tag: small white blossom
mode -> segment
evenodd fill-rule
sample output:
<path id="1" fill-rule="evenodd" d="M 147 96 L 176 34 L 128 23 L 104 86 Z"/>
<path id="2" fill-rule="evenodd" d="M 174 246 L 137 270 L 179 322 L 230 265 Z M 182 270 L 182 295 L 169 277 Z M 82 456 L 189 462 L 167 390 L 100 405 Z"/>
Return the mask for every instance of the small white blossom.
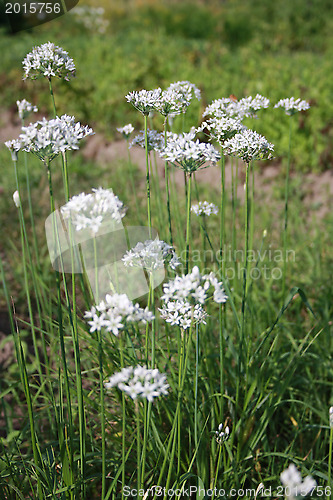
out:
<path id="1" fill-rule="evenodd" d="M 281 473 L 280 478 L 282 483 L 285 488 L 285 497 L 291 500 L 295 500 L 299 497 L 304 497 L 310 494 L 312 490 L 316 487 L 316 482 L 311 476 L 307 476 L 303 482 L 301 475 L 297 469 L 294 464 L 290 464 L 288 468 Z"/>
<path id="2" fill-rule="evenodd" d="M 223 423 L 219 424 L 218 429 L 215 433 L 216 440 L 219 445 L 221 445 L 230 438 L 230 430 L 228 426 L 224 427 Z"/>
<path id="3" fill-rule="evenodd" d="M 87 194 L 83 192 L 78 195 L 72 197 L 65 205 L 61 207 L 61 214 L 65 220 L 70 220 L 77 231 L 84 229 L 89 228 L 93 234 L 97 233 L 105 217 L 110 217 L 119 223 L 125 215 L 125 209 L 122 201 L 114 194 L 112 189 L 105 189 L 101 188 L 91 190 L 94 192 Z"/>
<path id="4" fill-rule="evenodd" d="M 240 99 L 237 104 L 240 110 L 240 115 L 243 111 L 243 117 L 250 117 L 255 118 L 257 117 L 256 112 L 261 109 L 268 108 L 270 101 L 269 99 L 259 94 L 258 94 L 253 98 L 250 96 Z"/>
<path id="5" fill-rule="evenodd" d="M 183 111 L 185 106 L 187 107 L 190 103 L 190 101 L 186 101 L 184 95 L 180 92 L 175 89 L 168 88 L 167 90 L 162 91 L 160 98 L 156 101 L 155 106 L 155 110 L 162 114 L 165 117 L 170 115 L 174 116 L 179 114 Z"/>
<path id="6" fill-rule="evenodd" d="M 182 105 L 182 111 L 185 112 L 194 96 L 197 100 L 201 100 L 201 92 L 199 88 L 194 84 L 188 81 L 176 81 L 178 82 L 171 83 L 167 89 L 169 91 L 176 91 L 180 96 L 180 102 Z"/>
<path id="7" fill-rule="evenodd" d="M 209 118 L 204 122 L 200 126 L 197 130 L 197 132 L 207 131 L 210 138 L 210 140 L 215 140 L 223 147 L 224 142 L 246 128 L 244 126 L 239 119 L 235 119 L 227 116 L 228 115 L 224 115 L 220 117 L 215 117 Z"/>
<path id="8" fill-rule="evenodd" d="M 126 294 L 107 294 L 104 299 L 98 304 L 94 306 L 88 311 L 85 312 L 85 317 L 90 327 L 90 332 L 105 330 L 112 333 L 113 335 L 118 336 L 120 330 L 122 330 L 127 323 L 131 323 L 140 322 L 144 324 L 151 322 L 154 318 L 153 314 L 146 308 L 144 309 L 139 307 L 139 304 L 133 304 Z"/>
<path id="9" fill-rule="evenodd" d="M 192 205 L 191 210 L 196 216 L 204 215 L 209 216 L 213 214 L 218 214 L 218 207 L 212 203 L 206 202 L 208 201 L 202 201 L 204 202 L 199 201 L 198 204 Z"/>
<path id="10" fill-rule="evenodd" d="M 134 128 L 131 123 L 124 126 L 125 127 L 117 128 L 117 130 L 120 134 L 121 133 L 126 140 L 129 139 L 129 138 L 131 134 L 134 130 Z"/>
<path id="11" fill-rule="evenodd" d="M 21 143 L 19 140 L 15 139 L 13 140 L 7 141 L 4 143 L 7 148 L 9 149 L 13 161 L 17 161 L 17 154 L 18 152 L 21 148 Z"/>
<path id="12" fill-rule="evenodd" d="M 223 98 L 215 100 L 208 106 L 206 108 L 203 114 L 204 117 L 208 115 L 218 118 L 225 116 L 225 115 L 238 120 L 242 120 L 246 117 L 256 117 L 256 111 L 263 108 L 268 108 L 270 100 L 258 94 L 254 98 L 250 96 L 238 100 L 232 96 L 228 98 Z"/>
<path id="13" fill-rule="evenodd" d="M 139 111 L 144 115 L 148 116 L 149 113 L 155 109 L 156 104 L 160 98 L 162 90 L 159 88 L 149 91 L 146 90 L 134 91 L 131 92 L 125 96 L 126 100 L 130 103 Z"/>
<path id="14" fill-rule="evenodd" d="M 213 273 L 202 275 L 196 265 L 188 275 L 176 276 L 176 278 L 163 285 L 163 294 L 161 298 L 164 302 L 163 307 L 159 309 L 162 318 L 173 325 L 178 325 L 185 329 L 190 327 L 191 323 L 205 323 L 205 319 L 207 315 L 203 308 L 203 304 L 211 297 L 215 303 L 223 303 L 227 301 L 227 296 L 224 291 L 222 282 L 219 282 Z"/>
<path id="15" fill-rule="evenodd" d="M 156 239 L 154 240 L 147 240 L 143 243 L 141 242 L 137 243 L 135 247 L 126 252 L 126 253 L 122 259 L 126 267 L 135 267 L 144 268 L 151 271 L 164 267 L 165 262 L 168 260 L 169 264 L 172 269 L 176 269 L 180 262 L 172 246 L 161 240 Z"/>
<path id="16" fill-rule="evenodd" d="M 164 135 L 154 130 L 147 130 L 147 136 L 148 152 L 155 150 L 156 151 L 160 151 L 164 146 Z M 145 131 L 140 131 L 135 137 L 130 144 L 130 148 L 135 145 L 145 148 Z"/>
<path id="17" fill-rule="evenodd" d="M 265 137 L 250 129 L 246 129 L 228 140 L 224 144 L 224 150 L 225 154 L 241 158 L 244 162 L 248 163 L 254 160 L 259 160 L 272 159 L 273 157 L 272 153 L 274 150 L 274 145 L 268 142 Z"/>
<path id="18" fill-rule="evenodd" d="M 16 190 L 13 194 L 13 200 L 16 207 L 19 208 L 21 204 L 20 199 L 19 192 Z"/>
<path id="19" fill-rule="evenodd" d="M 179 168 L 189 173 L 197 170 L 207 163 L 214 164 L 220 159 L 220 155 L 212 145 L 195 140 L 195 132 L 179 134 L 169 134 L 166 145 L 159 153 L 161 157 L 172 163 Z"/>
<path id="20" fill-rule="evenodd" d="M 133 399 L 141 398 L 142 399 L 146 399 L 151 403 L 155 398 L 168 393 L 169 384 L 167 383 L 166 374 L 162 374 L 156 369 L 148 369 L 144 366 L 137 366 L 135 367 L 123 368 L 120 372 L 115 374 L 109 378 L 109 381 L 104 383 L 106 389 L 112 389 L 114 386 L 126 393 Z"/>
<path id="21" fill-rule="evenodd" d="M 21 148 L 25 151 L 34 153 L 40 159 L 44 162 L 50 162 L 59 154 L 69 150 L 75 150 L 79 149 L 79 141 L 88 136 L 94 134 L 93 130 L 87 126 L 82 126 L 78 121 L 76 124 L 74 116 L 63 115 L 50 120 L 45 118 L 22 128 L 22 132 L 19 138 L 21 144 Z"/>
<path id="22" fill-rule="evenodd" d="M 30 113 L 35 112 L 39 111 L 38 110 L 37 106 L 32 105 L 31 103 L 24 99 L 21 101 L 16 101 L 16 105 L 17 103 L 19 117 L 23 120 L 27 117 L 28 117 Z"/>
<path id="23" fill-rule="evenodd" d="M 331 406 L 329 410 L 329 422 L 330 428 L 333 428 L 333 406 Z"/>
<path id="24" fill-rule="evenodd" d="M 67 80 L 75 76 L 75 67 L 73 59 L 69 57 L 68 52 L 57 46 L 54 43 L 48 42 L 44 44 L 33 48 L 32 52 L 28 53 L 22 63 L 25 73 L 23 78 L 24 80 L 28 78 L 34 79 L 45 76 L 49 79 L 52 77 L 63 78 Z"/>
<path id="25" fill-rule="evenodd" d="M 298 112 L 307 110 L 311 107 L 310 106 L 308 102 L 304 100 L 299 99 L 301 98 L 296 99 L 294 97 L 288 98 L 287 98 L 279 100 L 277 104 L 273 108 L 277 108 L 281 107 L 285 109 L 285 113 L 290 116 Z"/>

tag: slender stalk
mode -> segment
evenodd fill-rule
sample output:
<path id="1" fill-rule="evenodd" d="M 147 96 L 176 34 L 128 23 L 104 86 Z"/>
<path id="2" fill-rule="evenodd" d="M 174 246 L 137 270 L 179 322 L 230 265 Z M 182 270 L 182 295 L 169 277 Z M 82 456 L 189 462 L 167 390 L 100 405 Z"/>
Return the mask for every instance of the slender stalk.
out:
<path id="1" fill-rule="evenodd" d="M 225 207 L 226 203 L 225 178 L 225 157 L 223 152 L 223 148 L 221 146 L 221 188 L 220 211 L 220 258 L 219 271 L 220 275 L 219 278 L 221 279 L 224 274 L 225 262 L 225 258 L 223 250 L 223 247 L 225 247 Z M 223 409 L 224 379 L 224 353 L 225 349 L 224 344 L 224 334 L 223 311 L 223 305 L 219 303 L 219 333 L 220 375 L 220 390 L 222 396 L 220 400 L 220 418 L 222 418 L 223 413 Z"/>
<path id="2" fill-rule="evenodd" d="M 292 116 L 290 116 L 289 121 L 289 139 L 288 154 L 287 169 L 285 183 L 285 199 L 284 220 L 283 243 L 283 267 L 282 290 L 282 300 L 284 303 L 286 291 L 286 284 L 287 262 L 287 248 L 288 212 L 289 190 L 290 167 L 291 161 L 291 154 L 292 132 Z"/>
<path id="3" fill-rule="evenodd" d="M 136 420 L 137 442 L 137 490 L 138 488 L 137 498 L 141 499 L 141 495 L 139 493 L 141 489 L 141 446 L 140 425 L 140 418 L 139 405 L 137 400 L 135 400 L 135 408 Z"/>
<path id="4" fill-rule="evenodd" d="M 173 244 L 172 231 L 171 216 L 170 203 L 169 182 L 169 180 L 168 161 L 166 159 L 165 164 L 165 176 L 166 196 L 167 204 L 168 220 L 169 228 L 170 242 L 171 246 Z M 164 124 L 164 142 L 166 148 L 167 142 L 167 129 L 166 127 L 167 117 L 165 117 Z"/>
<path id="5" fill-rule="evenodd" d="M 220 445 L 219 447 L 217 463 L 215 473 L 213 488 L 212 487 L 213 491 L 212 500 L 214 500 L 215 496 L 215 491 L 220 465 L 222 453 L 222 446 Z"/>
<path id="6" fill-rule="evenodd" d="M 56 118 L 57 114 L 56 107 L 52 84 L 51 77 L 48 77 L 49 87 L 52 103 L 54 115 Z"/>
<path id="7" fill-rule="evenodd" d="M 331 485 L 332 465 L 332 458 L 333 438 L 333 427 L 330 423 L 330 430 L 329 447 L 328 466 L 328 486 L 331 490 Z M 327 497 L 327 500 L 329 500 L 332 498 L 330 493 Z"/>
<path id="8" fill-rule="evenodd" d="M 195 376 L 194 399 L 194 440 L 196 452 L 197 472 L 198 476 L 200 477 L 198 454 L 197 446 L 198 448 L 198 383 L 199 361 L 199 325 L 200 324 L 196 323 L 196 351 L 195 372 Z"/>
<path id="9" fill-rule="evenodd" d="M 151 220 L 151 212 L 150 191 L 150 183 L 149 162 L 148 141 L 148 126 L 147 119 L 148 119 L 147 115 L 144 115 L 144 120 L 145 138 L 145 142 L 146 164 L 146 178 L 147 200 L 147 206 L 148 218 L 149 236 L 151 239 L 151 227 L 152 229 Z"/>
<path id="10" fill-rule="evenodd" d="M 190 245 L 190 232 L 191 210 L 191 183 L 192 173 L 190 172 L 188 177 L 187 196 L 187 213 L 186 234 L 186 259 L 185 270 L 185 274 L 187 274 L 189 269 Z"/>

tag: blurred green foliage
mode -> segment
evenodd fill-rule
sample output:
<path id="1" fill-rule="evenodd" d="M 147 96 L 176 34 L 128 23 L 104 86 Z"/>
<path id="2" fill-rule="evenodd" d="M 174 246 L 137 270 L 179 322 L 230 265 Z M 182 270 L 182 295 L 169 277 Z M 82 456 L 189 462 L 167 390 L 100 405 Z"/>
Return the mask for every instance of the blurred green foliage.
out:
<path id="1" fill-rule="evenodd" d="M 76 63 L 78 79 L 69 82 L 56 82 L 57 106 L 64 113 L 74 113 L 78 119 L 89 124 L 111 139 L 115 134 L 115 128 L 131 121 L 137 127 L 142 128 L 141 116 L 127 104 L 124 96 L 131 90 L 144 88 L 165 87 L 172 81 L 191 80 L 203 90 L 201 105 L 193 105 L 186 119 L 187 126 L 197 125 L 204 107 L 214 99 L 234 94 L 238 97 L 260 93 L 270 98 L 273 105 L 281 98 L 293 95 L 308 100 L 312 106 L 308 113 L 297 115 L 298 133 L 294 135 L 293 156 L 293 167 L 299 170 L 326 170 L 332 163 L 333 107 L 332 100 L 333 84 L 331 59 L 333 55 L 333 4 L 328 0 L 282 0 L 277 3 L 264 0 L 187 2 L 136 0 L 117 2 L 100 0 L 91 3 L 96 6 L 104 6 L 109 25 L 105 34 L 91 33 L 81 24 L 75 21 L 75 15 L 68 15 L 30 31 L 11 35 L 2 31 L 0 37 L 0 83 L 2 91 L 2 105 L 15 108 L 15 99 L 26 98 L 32 100 L 47 114 L 48 99 L 45 82 L 21 82 L 21 61 L 32 46 L 51 40 L 67 49 Z M 270 109 L 262 112 L 259 122 L 249 121 L 247 125 L 266 135 L 275 146 L 277 156 L 286 158 L 288 143 L 286 131 L 288 120 L 281 110 Z"/>

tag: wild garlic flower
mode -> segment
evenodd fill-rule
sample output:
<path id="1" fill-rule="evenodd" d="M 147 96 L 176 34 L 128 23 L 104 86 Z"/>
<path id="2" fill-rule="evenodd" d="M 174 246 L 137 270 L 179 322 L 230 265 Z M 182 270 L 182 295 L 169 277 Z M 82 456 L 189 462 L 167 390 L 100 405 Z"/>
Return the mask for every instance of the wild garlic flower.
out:
<path id="1" fill-rule="evenodd" d="M 218 214 L 218 207 L 212 203 L 206 202 L 208 201 L 202 201 L 204 202 L 199 201 L 198 204 L 192 205 L 191 210 L 196 216 L 204 215 L 209 216 L 213 214 Z"/>
<path id="2" fill-rule="evenodd" d="M 308 102 L 304 100 L 299 99 L 301 98 L 296 99 L 294 97 L 288 98 L 287 98 L 279 100 L 277 104 L 275 104 L 274 108 L 278 108 L 281 107 L 285 109 L 285 113 L 290 116 L 298 112 L 307 110 L 311 107 L 310 106 Z"/>
<path id="3" fill-rule="evenodd" d="M 225 154 L 241 158 L 246 164 L 254 160 L 264 160 L 273 158 L 272 152 L 274 151 L 274 145 L 268 142 L 265 137 L 250 129 L 246 129 L 244 130 L 225 142 L 223 147 Z"/>
<path id="4" fill-rule="evenodd" d="M 245 129 L 244 125 L 243 125 L 239 119 L 235 119 L 225 115 L 218 117 L 212 117 L 203 122 L 197 130 L 199 132 L 207 131 L 210 138 L 210 140 L 214 140 L 218 142 L 221 147 L 223 147 L 225 141 Z"/>
<path id="5" fill-rule="evenodd" d="M 122 201 L 114 194 L 112 189 L 105 189 L 101 188 L 91 190 L 94 192 L 87 194 L 83 192 L 78 195 L 74 196 L 60 209 L 62 216 L 65 220 L 70 220 L 76 231 L 78 231 L 89 228 L 93 234 L 97 234 L 105 217 L 114 219 L 118 224 L 125 215 L 125 209 Z"/>
<path id="6" fill-rule="evenodd" d="M 178 300 L 174 301 L 168 301 L 159 309 L 162 320 L 163 319 L 172 326 L 176 325 L 180 327 L 184 330 L 190 328 L 192 321 L 195 325 L 196 323 L 201 324 L 201 323 L 206 324 L 205 319 L 208 315 L 203 308 L 201 304 L 192 304 L 186 300 Z"/>
<path id="7" fill-rule="evenodd" d="M 16 207 L 19 208 L 21 204 L 20 199 L 19 193 L 17 189 L 13 194 L 13 200 Z"/>
<path id="8" fill-rule="evenodd" d="M 179 114 L 183 112 L 185 106 L 187 107 L 190 103 L 190 101 L 186 101 L 182 93 L 181 93 L 175 89 L 170 89 L 162 91 L 160 98 L 156 102 L 155 106 L 155 110 L 162 114 L 165 118 L 170 115 L 174 116 Z"/>
<path id="9" fill-rule="evenodd" d="M 226 115 L 234 119 L 242 120 L 246 117 L 256 117 L 256 111 L 263 108 L 268 108 L 270 100 L 258 94 L 254 98 L 250 96 L 240 99 L 239 101 L 235 98 L 223 98 L 215 100 L 209 105 L 206 108 L 203 114 L 204 117 L 208 115 L 218 118 L 222 117 Z"/>
<path id="10" fill-rule="evenodd" d="M 219 424 L 218 429 L 215 433 L 216 440 L 219 445 L 221 445 L 230 438 L 230 430 L 228 426 L 224 427 L 223 423 Z"/>
<path id="11" fill-rule="evenodd" d="M 126 100 L 130 103 L 139 111 L 144 115 L 148 116 L 149 113 L 154 110 L 156 105 L 160 98 L 161 94 L 161 88 L 159 88 L 149 91 L 146 90 L 134 91 L 131 92 L 125 96 Z"/>
<path id="12" fill-rule="evenodd" d="M 195 140 L 195 133 L 179 134 L 174 134 L 168 138 L 166 146 L 159 152 L 160 156 L 186 172 L 190 173 L 194 172 L 207 163 L 214 164 L 218 162 L 220 158 L 220 155 L 212 145 Z"/>
<path id="13" fill-rule="evenodd" d="M 19 137 L 21 144 L 21 148 L 25 151 L 34 153 L 38 158 L 44 162 L 50 162 L 59 154 L 69 150 L 75 150 L 79 149 L 79 141 L 88 136 L 94 134 L 93 130 L 87 126 L 82 126 L 78 121 L 76 124 L 74 116 L 63 115 L 50 120 L 45 118 L 22 128 L 22 132 Z"/>
<path id="14" fill-rule="evenodd" d="M 70 78 L 75 76 L 75 67 L 73 59 L 69 57 L 68 52 L 57 46 L 54 43 L 48 42 L 44 44 L 33 48 L 32 52 L 28 53 L 22 63 L 25 73 L 23 78 L 24 80 L 28 78 L 35 79 L 45 76 L 49 79 L 52 77 L 63 78 L 68 81 Z"/>
<path id="15" fill-rule="evenodd" d="M 122 134 L 125 139 L 128 140 L 131 134 L 134 130 L 134 127 L 131 125 L 133 124 L 128 124 L 123 127 L 119 128 L 117 128 L 117 131 Z"/>
<path id="16" fill-rule="evenodd" d="M 151 322 L 154 318 L 153 314 L 146 308 L 144 309 L 140 307 L 138 303 L 134 305 L 126 294 L 107 294 L 104 299 L 98 304 L 92 307 L 90 311 L 86 311 L 84 317 L 88 320 L 87 322 L 90 326 L 90 333 L 104 329 L 116 336 L 118 336 L 120 331 L 129 323 L 133 323 L 140 322 L 144 324 Z"/>
<path id="17" fill-rule="evenodd" d="M 329 422 L 330 428 L 333 428 L 333 407 L 332 405 L 329 409 Z"/>
<path id="18" fill-rule="evenodd" d="M 160 373 L 158 369 L 148 369 L 144 366 L 139 366 L 124 368 L 119 372 L 110 377 L 108 382 L 104 383 L 106 389 L 112 389 L 114 386 L 123 391 L 133 399 L 146 399 L 151 403 L 155 398 L 168 393 L 169 384 L 167 383 L 166 374 Z"/>
<path id="19" fill-rule="evenodd" d="M 171 91 L 176 91 L 180 96 L 180 101 L 182 104 L 182 111 L 185 112 L 190 103 L 194 96 L 199 102 L 201 98 L 201 92 L 199 88 L 194 84 L 188 81 L 176 81 L 178 82 L 171 83 L 167 89 Z"/>
<path id="20" fill-rule="evenodd" d="M 162 318 L 173 324 L 177 324 L 185 329 L 190 327 L 191 323 L 191 318 L 195 322 L 202 323 L 207 315 L 204 311 L 202 307 L 208 299 L 212 299 L 215 303 L 224 303 L 228 298 L 224 291 L 222 282 L 219 282 L 213 273 L 202 275 L 196 265 L 190 274 L 179 276 L 163 285 L 163 294 L 161 298 L 164 302 L 163 306 L 160 310 Z"/>
<path id="21" fill-rule="evenodd" d="M 252 95 L 241 99 L 236 103 L 239 109 L 240 115 L 243 114 L 243 117 L 250 117 L 255 118 L 257 117 L 256 113 L 259 109 L 268 108 L 270 101 L 269 99 L 259 94 L 257 94 L 253 99 Z"/>
<path id="22" fill-rule="evenodd" d="M 33 105 L 25 99 L 21 100 L 23 101 L 16 101 L 16 105 L 17 103 L 19 117 L 23 120 L 29 116 L 31 112 L 38 112 L 38 107 Z"/>
<path id="23" fill-rule="evenodd" d="M 148 130 L 147 132 L 148 152 L 154 151 L 160 151 L 164 146 L 164 135 L 154 130 Z M 145 148 L 145 131 L 140 131 L 134 138 L 130 144 L 130 148 L 135 145 Z"/>
<path id="24" fill-rule="evenodd" d="M 154 270 L 162 268 L 167 261 L 173 271 L 181 264 L 172 246 L 161 240 L 156 239 L 154 240 L 147 240 L 144 242 L 138 242 L 135 247 L 126 252 L 122 260 L 124 263 L 125 267 L 133 267 L 144 268 L 148 271 L 152 272 Z"/>
<path id="25" fill-rule="evenodd" d="M 21 143 L 18 139 L 14 139 L 14 140 L 7 141 L 4 143 L 7 148 L 9 149 L 13 161 L 17 161 L 17 154 L 19 150 L 20 152 L 21 147 Z"/>
<path id="26" fill-rule="evenodd" d="M 285 498 L 292 500 L 309 495 L 316 486 L 316 482 L 311 476 L 307 476 L 303 482 L 301 475 L 297 469 L 294 464 L 290 464 L 286 470 L 281 473 L 280 478 L 282 483 L 285 488 Z"/>

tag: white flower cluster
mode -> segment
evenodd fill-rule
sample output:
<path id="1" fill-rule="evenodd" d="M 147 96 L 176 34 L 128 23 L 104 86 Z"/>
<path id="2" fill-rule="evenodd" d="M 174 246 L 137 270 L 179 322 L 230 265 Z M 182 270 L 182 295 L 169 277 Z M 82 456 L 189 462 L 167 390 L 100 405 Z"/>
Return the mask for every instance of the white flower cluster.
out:
<path id="1" fill-rule="evenodd" d="M 110 217 L 119 223 L 125 215 L 124 205 L 114 193 L 112 189 L 105 189 L 101 188 L 93 189 L 93 193 L 87 194 L 83 192 L 78 195 L 72 197 L 65 205 L 61 207 L 61 214 L 65 220 L 70 220 L 77 232 L 78 231 L 89 228 L 93 234 L 97 233 L 105 217 Z"/>
<path id="2" fill-rule="evenodd" d="M 109 21 L 104 18 L 105 11 L 103 7 L 94 7 L 87 5 L 77 6 L 69 12 L 75 17 L 77 22 L 81 24 L 87 29 L 93 32 L 97 32 L 101 34 L 105 33 L 109 25 Z"/>
<path id="3" fill-rule="evenodd" d="M 155 398 L 168 393 L 169 384 L 167 383 L 166 374 L 162 374 L 156 369 L 148 369 L 144 366 L 137 366 L 133 367 L 124 368 L 119 372 L 110 377 L 108 382 L 103 383 L 107 389 L 110 389 L 116 387 L 129 395 L 133 399 L 139 398 L 146 399 L 151 403 Z"/>
<path id="4" fill-rule="evenodd" d="M 154 130 L 147 130 L 148 153 L 153 150 L 160 151 L 164 146 L 164 135 Z M 135 145 L 145 148 L 145 131 L 140 131 L 135 137 L 130 144 L 130 148 Z"/>
<path id="5" fill-rule="evenodd" d="M 17 103 L 19 117 L 23 120 L 27 117 L 28 117 L 30 113 L 35 112 L 39 111 L 38 110 L 37 106 L 32 105 L 32 104 L 25 99 L 21 100 L 23 101 L 16 101 L 16 105 Z"/>
<path id="6" fill-rule="evenodd" d="M 124 126 L 125 127 L 117 128 L 117 130 L 120 134 L 121 133 L 126 140 L 129 139 L 129 138 L 131 134 L 134 130 L 134 128 L 131 123 Z"/>
<path id="7" fill-rule="evenodd" d="M 160 298 L 165 302 L 160 310 L 162 318 L 172 324 L 176 324 L 185 329 L 190 327 L 192 319 L 195 322 L 204 322 L 206 315 L 202 307 L 207 299 L 211 298 L 217 303 L 224 303 L 227 299 L 222 282 L 219 282 L 213 273 L 202 275 L 196 265 L 190 274 L 178 276 L 163 286 L 164 295 Z M 210 290 L 214 288 L 213 294 Z"/>
<path id="8" fill-rule="evenodd" d="M 250 129 L 245 129 L 224 143 L 224 151 L 227 155 L 236 156 L 242 159 L 246 164 L 253 160 L 264 159 L 272 159 L 273 157 L 272 153 L 274 150 L 274 145 L 268 142 L 265 137 Z"/>
<path id="9" fill-rule="evenodd" d="M 311 107 L 310 106 L 308 102 L 304 100 L 299 99 L 301 98 L 296 99 L 294 97 L 288 98 L 287 98 L 279 100 L 279 102 L 273 108 L 277 108 L 281 107 L 285 109 L 285 113 L 290 116 L 298 112 L 307 110 Z"/>
<path id="10" fill-rule="evenodd" d="M 183 112 L 188 106 L 191 102 L 186 100 L 183 94 L 175 89 L 169 89 L 162 91 L 160 98 L 156 101 L 154 109 L 160 113 L 165 117 L 170 115 L 174 116 L 179 114 Z"/>
<path id="11" fill-rule="evenodd" d="M 13 194 L 13 200 L 16 207 L 19 208 L 21 205 L 20 198 L 18 190 L 16 190 Z"/>
<path id="12" fill-rule="evenodd" d="M 163 241 L 156 238 L 155 240 L 147 240 L 144 242 L 138 242 L 135 247 L 126 252 L 126 253 L 122 259 L 126 267 L 135 267 L 144 268 L 150 271 L 156 270 L 164 267 L 164 263 L 169 259 L 170 268 L 174 270 L 181 264 L 172 246 Z"/>
<path id="13" fill-rule="evenodd" d="M 282 483 L 285 488 L 285 496 L 291 500 L 293 500 L 299 497 L 304 497 L 307 495 L 309 495 L 316 486 L 316 482 L 311 476 L 307 476 L 303 482 L 301 475 L 297 469 L 294 464 L 290 464 L 286 470 L 281 473 L 280 478 Z"/>
<path id="14" fill-rule="evenodd" d="M 225 429 L 223 423 L 219 424 L 218 429 L 219 430 L 215 431 L 216 440 L 219 445 L 220 445 L 224 444 L 222 443 L 228 440 L 230 436 L 230 430 L 228 426 L 225 427 Z"/>
<path id="15" fill-rule="evenodd" d="M 9 149 L 13 161 L 17 161 L 17 154 L 19 150 L 20 152 L 21 147 L 21 143 L 18 139 L 14 139 L 14 140 L 7 141 L 4 143 L 7 148 Z"/>
<path id="16" fill-rule="evenodd" d="M 239 101 L 235 98 L 231 97 L 214 100 L 211 104 L 207 106 L 203 114 L 204 117 L 210 115 L 217 118 L 226 115 L 242 121 L 246 117 L 256 117 L 256 111 L 263 108 L 268 108 L 270 100 L 259 94 L 257 94 L 254 98 L 250 96 L 240 99 Z"/>
<path id="17" fill-rule="evenodd" d="M 73 59 L 69 57 L 68 52 L 57 46 L 54 43 L 49 42 L 33 48 L 32 52 L 28 53 L 22 63 L 25 73 L 23 78 L 24 80 L 28 78 L 34 79 L 45 76 L 49 79 L 53 77 L 63 78 L 68 81 L 70 78 L 75 76 L 75 67 Z"/>
<path id="18" fill-rule="evenodd" d="M 200 323 L 206 324 L 205 318 L 207 317 L 207 313 L 204 310 L 201 304 L 192 305 L 188 301 L 184 300 L 177 300 L 175 301 L 169 301 L 165 303 L 161 309 L 159 309 L 162 319 L 163 319 L 172 326 L 177 325 L 185 330 L 190 327 L 193 321 L 193 324 Z"/>
<path id="19" fill-rule="evenodd" d="M 103 299 L 98 305 L 93 306 L 90 311 L 85 311 L 85 318 L 89 319 L 88 323 L 90 326 L 90 332 L 100 331 L 102 328 L 118 337 L 120 331 L 128 323 L 142 322 L 143 323 L 151 322 L 154 318 L 153 314 L 146 308 L 144 309 L 140 307 L 138 303 L 134 305 L 126 294 L 115 294 L 111 295 L 107 294 L 104 301 Z"/>
<path id="20" fill-rule="evenodd" d="M 235 119 L 230 117 L 226 115 L 223 115 L 219 117 L 212 117 L 203 122 L 197 130 L 197 132 L 208 131 L 209 136 L 211 140 L 216 140 L 222 147 L 226 140 L 245 129 L 244 125 L 242 123 L 239 119 Z"/>
<path id="21" fill-rule="evenodd" d="M 175 91 L 181 95 L 181 100 L 183 104 L 183 111 L 185 111 L 193 98 L 194 96 L 197 100 L 201 100 L 201 93 L 200 89 L 196 87 L 196 85 L 188 81 L 178 81 L 170 84 L 167 90 Z"/>
<path id="22" fill-rule="evenodd" d="M 194 172 L 208 162 L 214 164 L 220 159 L 220 155 L 212 145 L 195 140 L 195 133 L 175 134 L 169 135 L 166 146 L 159 152 L 160 156 L 186 172 Z"/>
<path id="23" fill-rule="evenodd" d="M 206 202 L 208 201 L 202 201 L 204 202 L 199 201 L 198 204 L 192 205 L 191 210 L 196 216 L 204 215 L 209 216 L 213 214 L 218 214 L 218 207 L 212 203 Z"/>
<path id="24" fill-rule="evenodd" d="M 25 151 L 34 153 L 39 158 L 43 161 L 51 161 L 60 153 L 70 150 L 75 150 L 79 149 L 79 141 L 87 136 L 94 134 L 93 130 L 87 126 L 82 126 L 78 121 L 76 124 L 74 116 L 63 115 L 63 116 L 48 120 L 45 118 L 22 128 L 22 132 L 19 137 L 20 144 L 20 148 Z"/>
<path id="25" fill-rule="evenodd" d="M 161 94 L 161 88 L 159 88 L 149 91 L 146 90 L 134 91 L 131 92 L 125 96 L 126 100 L 130 103 L 139 111 L 143 114 L 147 116 L 150 112 L 154 110 L 156 106 L 156 103 L 160 100 Z"/>

